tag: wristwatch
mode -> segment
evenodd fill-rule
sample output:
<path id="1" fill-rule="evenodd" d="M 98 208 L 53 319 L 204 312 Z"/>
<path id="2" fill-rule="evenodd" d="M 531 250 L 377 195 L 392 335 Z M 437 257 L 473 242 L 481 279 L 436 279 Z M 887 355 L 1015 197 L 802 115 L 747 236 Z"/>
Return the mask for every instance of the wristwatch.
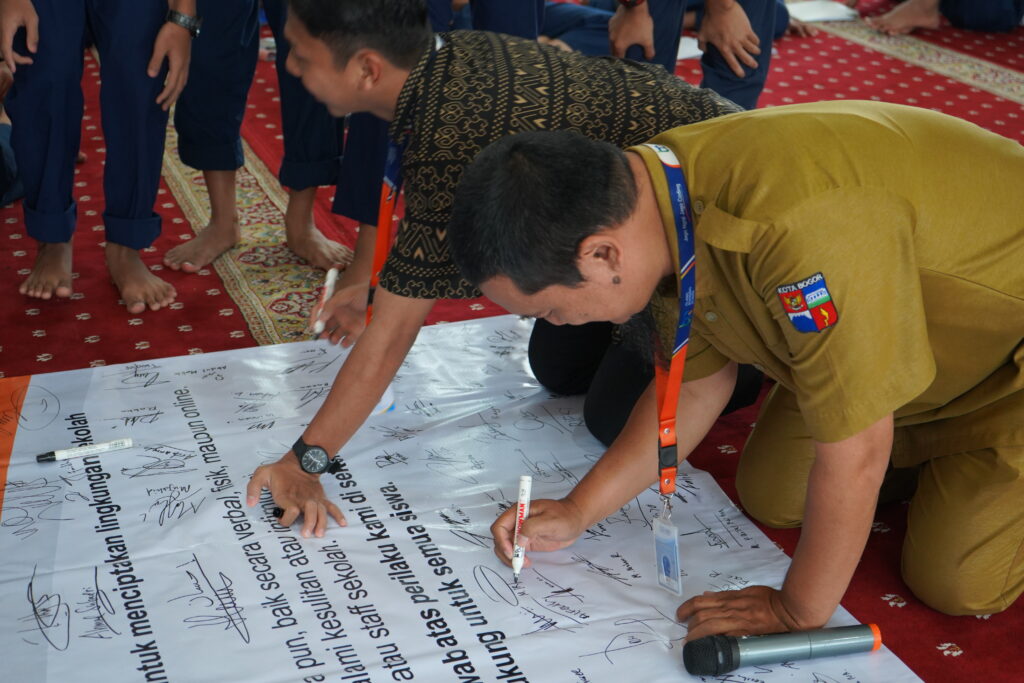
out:
<path id="1" fill-rule="evenodd" d="M 305 472 L 318 475 L 325 472 L 334 473 L 340 469 L 341 463 L 339 459 L 330 457 L 326 450 L 318 446 L 306 444 L 301 437 L 295 443 L 292 448 L 299 462 L 300 466 Z"/>
<path id="2" fill-rule="evenodd" d="M 202 23 L 202 18 L 197 16 L 193 17 L 174 10 L 168 10 L 165 21 L 182 27 L 189 31 L 192 38 L 196 38 L 199 34 Z"/>

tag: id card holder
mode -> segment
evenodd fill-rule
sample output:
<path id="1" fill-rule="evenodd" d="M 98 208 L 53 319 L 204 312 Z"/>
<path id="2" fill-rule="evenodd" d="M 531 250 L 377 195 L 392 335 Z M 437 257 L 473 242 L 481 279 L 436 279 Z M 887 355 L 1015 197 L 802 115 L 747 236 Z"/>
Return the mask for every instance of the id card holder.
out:
<path id="1" fill-rule="evenodd" d="M 682 596 L 682 587 L 679 556 L 679 538 L 677 528 L 669 521 L 663 521 L 660 517 L 656 517 L 653 522 L 656 570 L 658 578 L 658 585 L 677 596 Z"/>

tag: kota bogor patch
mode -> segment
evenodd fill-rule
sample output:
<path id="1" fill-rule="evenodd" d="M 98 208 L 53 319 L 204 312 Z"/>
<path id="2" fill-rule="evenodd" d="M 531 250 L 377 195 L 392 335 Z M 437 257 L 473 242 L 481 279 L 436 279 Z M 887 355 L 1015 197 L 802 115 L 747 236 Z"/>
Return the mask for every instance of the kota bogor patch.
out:
<path id="1" fill-rule="evenodd" d="M 806 333 L 811 332 L 819 332 L 836 324 L 839 316 L 834 302 L 828 289 L 823 274 L 819 272 L 803 280 L 777 287 L 777 293 L 784 309 L 797 331 Z"/>

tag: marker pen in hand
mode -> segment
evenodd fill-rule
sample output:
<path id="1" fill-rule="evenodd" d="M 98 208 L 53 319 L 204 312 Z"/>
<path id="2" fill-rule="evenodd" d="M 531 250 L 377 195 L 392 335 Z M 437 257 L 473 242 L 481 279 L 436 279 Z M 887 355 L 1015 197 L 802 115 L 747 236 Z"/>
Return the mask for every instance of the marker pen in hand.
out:
<path id="1" fill-rule="evenodd" d="M 320 302 L 319 312 L 322 314 L 323 308 L 327 301 L 333 296 L 337 277 L 339 272 L 337 268 L 332 267 L 327 272 Z M 313 333 L 317 335 L 321 334 L 325 330 L 325 325 L 324 321 L 320 319 L 318 313 L 318 318 L 313 325 Z"/>
<path id="2" fill-rule="evenodd" d="M 116 450 L 126 449 L 132 447 L 133 443 L 132 438 L 124 438 L 108 442 L 85 445 L 66 449 L 55 450 L 37 455 L 36 458 L 37 462 L 52 462 L 98 454 Z"/>
<path id="3" fill-rule="evenodd" d="M 532 483 L 532 477 L 528 475 L 520 476 L 517 510 L 513 541 L 513 552 L 511 560 L 514 576 L 514 581 L 518 582 L 525 558 L 525 549 L 517 543 L 522 525 L 528 516 L 529 512 Z"/>

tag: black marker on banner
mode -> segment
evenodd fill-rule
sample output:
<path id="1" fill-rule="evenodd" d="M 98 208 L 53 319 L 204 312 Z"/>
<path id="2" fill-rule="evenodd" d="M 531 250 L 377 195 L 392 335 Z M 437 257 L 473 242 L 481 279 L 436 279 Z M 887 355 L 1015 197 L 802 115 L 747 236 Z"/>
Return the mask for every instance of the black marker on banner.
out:
<path id="1" fill-rule="evenodd" d="M 130 438 L 125 438 L 107 442 L 84 445 L 72 448 L 55 450 L 43 453 L 36 456 L 37 462 L 51 462 L 92 455 L 123 449 L 131 448 L 134 441 Z"/>

